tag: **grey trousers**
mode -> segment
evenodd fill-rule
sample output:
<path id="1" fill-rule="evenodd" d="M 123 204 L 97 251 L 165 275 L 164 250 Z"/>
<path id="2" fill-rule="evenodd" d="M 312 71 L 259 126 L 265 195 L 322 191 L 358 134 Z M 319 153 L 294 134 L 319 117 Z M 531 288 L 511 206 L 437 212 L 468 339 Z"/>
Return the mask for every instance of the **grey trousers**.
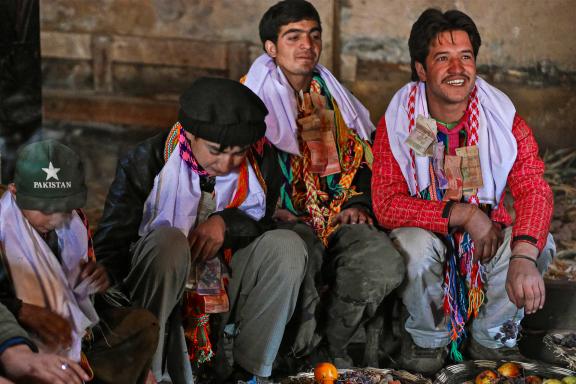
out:
<path id="1" fill-rule="evenodd" d="M 409 314 L 405 327 L 415 344 L 423 348 L 436 348 L 448 345 L 450 340 L 447 324 L 448 320 L 443 311 L 443 269 L 446 256 L 446 247 L 437 235 L 423 229 L 412 227 L 395 229 L 391 233 L 391 237 L 404 257 L 407 265 L 407 279 L 399 291 Z M 504 347 L 495 337 L 503 323 L 511 319 L 519 324 L 524 315 L 523 309 L 519 310 L 509 299 L 505 288 L 509 259 L 511 255 L 511 238 L 512 228 L 506 228 L 504 232 L 504 241 L 493 258 L 485 266 L 485 299 L 477 317 L 472 321 L 472 337 L 479 343 L 488 348 Z M 543 274 L 555 253 L 555 243 L 550 233 L 546 244 L 538 259 L 538 268 Z M 515 345 L 515 339 L 506 343 L 508 347 Z"/>
<path id="2" fill-rule="evenodd" d="M 228 290 L 231 311 L 225 318 L 236 325 L 233 354 L 235 362 L 248 371 L 260 376 L 269 376 L 282 338 L 285 326 L 292 314 L 306 266 L 307 256 L 305 245 L 297 235 L 288 230 L 274 230 L 263 234 L 246 247 L 235 252 L 230 266 L 231 270 L 230 283 Z M 131 271 L 124 282 L 135 305 L 146 308 L 158 317 L 161 326 L 158 348 L 154 357 L 152 368 L 157 380 L 169 380 L 176 384 L 193 382 L 191 366 L 188 360 L 179 304 L 183 294 L 190 267 L 190 252 L 187 239 L 179 230 L 172 228 L 160 228 L 141 238 L 134 246 Z"/>
<path id="3" fill-rule="evenodd" d="M 132 248 L 132 262 L 130 272 L 124 281 L 124 285 L 127 289 L 131 300 L 136 306 L 142 307 L 153 313 L 158 319 L 160 328 L 158 346 L 152 362 L 152 370 L 158 382 L 165 380 L 177 384 L 193 384 L 192 368 L 188 360 L 187 350 L 180 312 L 180 304 L 190 269 L 190 251 L 186 236 L 176 228 L 159 228 L 142 237 Z"/>
<path id="4" fill-rule="evenodd" d="M 298 307 L 296 310 L 301 322 L 298 327 L 291 351 L 296 355 L 307 354 L 317 343 L 320 336 L 327 341 L 331 351 L 336 355 L 344 352 L 352 337 L 362 324 L 373 316 L 384 298 L 403 281 L 405 272 L 403 259 L 384 232 L 366 224 L 343 225 L 330 237 L 328 247 L 324 247 L 311 228 L 304 224 L 299 223 L 290 227 L 306 242 L 309 253 L 309 261 Z M 328 286 L 327 293 L 319 292 Z"/>
<path id="5" fill-rule="evenodd" d="M 224 322 L 234 324 L 235 332 L 233 354 L 234 362 L 255 375 L 266 377 L 271 376 L 272 366 L 280 346 L 286 325 L 293 314 L 306 267 L 307 259 L 307 252 L 304 242 L 292 231 L 280 229 L 266 232 L 246 247 L 235 252 L 231 264 L 231 277 L 228 291 L 231 307 L 228 318 L 224 318 Z"/>

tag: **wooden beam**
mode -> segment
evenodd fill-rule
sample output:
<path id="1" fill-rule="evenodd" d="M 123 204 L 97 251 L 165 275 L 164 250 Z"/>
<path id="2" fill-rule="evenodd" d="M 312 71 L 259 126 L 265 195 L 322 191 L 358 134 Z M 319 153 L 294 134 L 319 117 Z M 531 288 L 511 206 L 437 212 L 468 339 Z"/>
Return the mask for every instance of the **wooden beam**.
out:
<path id="1" fill-rule="evenodd" d="M 114 36 L 112 45 L 111 56 L 111 62 L 128 63 L 133 63 L 153 65 L 182 66 L 187 66 L 199 68 L 205 68 L 227 70 L 227 44 L 223 42 L 216 42 L 196 41 L 184 39 L 149 38 L 126 36 Z"/>
<path id="2" fill-rule="evenodd" d="M 69 59 L 86 60 L 92 60 L 91 34 L 67 33 L 46 31 L 42 31 L 40 36 L 41 40 L 41 56 L 47 58 Z"/>
<path id="3" fill-rule="evenodd" d="M 177 118 L 178 105 L 177 101 L 158 101 L 138 98 L 100 95 L 89 93 L 80 94 L 79 92 L 43 90 L 43 118 L 48 120 L 86 122 L 92 122 L 154 128 L 167 128 L 173 125 Z"/>

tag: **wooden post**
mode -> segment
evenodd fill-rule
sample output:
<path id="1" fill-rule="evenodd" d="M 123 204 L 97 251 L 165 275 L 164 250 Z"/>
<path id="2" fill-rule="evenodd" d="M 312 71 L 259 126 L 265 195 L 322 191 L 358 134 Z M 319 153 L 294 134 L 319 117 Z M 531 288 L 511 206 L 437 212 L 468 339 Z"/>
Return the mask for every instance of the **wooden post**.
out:
<path id="1" fill-rule="evenodd" d="M 94 82 L 94 90 L 98 93 L 113 93 L 113 84 L 112 61 L 111 53 L 112 39 L 110 36 L 102 35 L 93 36 L 92 43 L 93 70 Z"/>
<path id="2" fill-rule="evenodd" d="M 250 62 L 249 47 L 247 43 L 243 42 L 228 42 L 226 54 L 227 62 L 226 64 L 228 72 L 228 77 L 233 80 L 238 80 L 247 73 L 250 66 Z"/>
<path id="3" fill-rule="evenodd" d="M 341 70 L 341 33 L 340 29 L 341 9 L 341 0 L 333 0 L 333 15 L 332 38 L 332 71 L 335 77 L 340 80 Z"/>

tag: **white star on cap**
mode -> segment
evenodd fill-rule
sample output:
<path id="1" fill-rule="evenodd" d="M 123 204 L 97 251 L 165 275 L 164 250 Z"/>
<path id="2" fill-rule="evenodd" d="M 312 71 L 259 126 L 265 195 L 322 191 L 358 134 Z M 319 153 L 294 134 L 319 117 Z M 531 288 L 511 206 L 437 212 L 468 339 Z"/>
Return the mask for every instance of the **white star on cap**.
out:
<path id="1" fill-rule="evenodd" d="M 59 181 L 57 173 L 60 171 L 60 168 L 54 168 L 51 162 L 50 162 L 48 168 L 42 168 L 43 171 L 46 172 L 47 176 L 46 177 L 46 181 L 50 180 L 50 178 L 53 178 Z"/>

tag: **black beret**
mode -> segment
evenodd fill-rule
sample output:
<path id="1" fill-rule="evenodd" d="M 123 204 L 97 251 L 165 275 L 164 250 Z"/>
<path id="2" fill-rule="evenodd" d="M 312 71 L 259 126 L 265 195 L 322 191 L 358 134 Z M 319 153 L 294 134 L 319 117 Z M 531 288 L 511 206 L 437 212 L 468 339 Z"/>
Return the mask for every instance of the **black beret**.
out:
<path id="1" fill-rule="evenodd" d="M 197 137 L 226 146 L 240 146 L 251 145 L 264 136 L 266 128 L 264 119 L 268 112 L 266 106 L 259 97 L 248 88 L 239 82 L 227 79 L 203 77 L 195 81 L 180 97 L 179 121 L 184 129 Z"/>

